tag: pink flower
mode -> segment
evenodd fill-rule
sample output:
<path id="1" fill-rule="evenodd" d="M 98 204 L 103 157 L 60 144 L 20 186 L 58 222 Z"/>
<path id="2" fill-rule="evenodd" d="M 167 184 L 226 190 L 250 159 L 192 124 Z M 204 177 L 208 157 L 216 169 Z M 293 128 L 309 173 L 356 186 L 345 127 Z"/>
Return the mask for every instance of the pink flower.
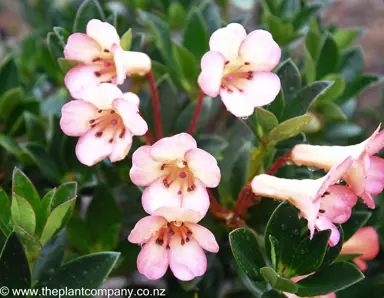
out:
<path id="1" fill-rule="evenodd" d="M 280 91 L 280 81 L 277 75 L 270 71 L 280 62 L 281 50 L 268 31 L 261 30 L 256 30 L 247 35 L 245 30 L 242 25 L 235 23 L 231 23 L 227 27 L 219 29 L 213 33 L 209 41 L 210 47 L 210 51 L 205 54 L 202 59 L 201 64 L 202 71 L 198 79 L 199 84 L 204 93 L 212 97 L 216 97 L 220 94 L 222 100 L 228 111 L 238 117 L 247 117 L 253 113 L 255 107 L 263 106 L 272 102 Z"/>
<path id="2" fill-rule="evenodd" d="M 368 260 L 373 260 L 378 254 L 380 250 L 379 239 L 378 234 L 374 228 L 370 226 L 368 226 L 358 230 L 349 240 L 344 243 L 340 254 L 362 254 L 362 255 L 354 259 L 355 264 L 361 269 L 359 270 L 365 271 L 368 267 L 365 261 Z"/>
<path id="3" fill-rule="evenodd" d="M 146 54 L 138 52 L 128 51 L 123 51 L 120 45 L 120 39 L 114 27 L 108 23 L 93 19 L 88 22 L 86 30 L 87 34 L 81 33 L 75 33 L 69 36 L 64 51 L 64 55 L 66 59 L 75 60 L 82 64 L 71 69 L 65 76 L 65 83 L 70 92 L 72 97 L 78 99 L 82 98 L 81 93 L 84 87 L 98 85 L 102 83 L 122 84 L 124 82 L 126 75 L 137 74 L 142 75 L 151 70 L 151 60 Z"/>
<path id="4" fill-rule="evenodd" d="M 353 160 L 353 165 L 343 178 L 354 191 L 357 195 L 361 197 L 369 208 L 375 208 L 375 203 L 371 195 L 382 193 L 384 186 L 384 159 L 373 155 L 377 153 L 384 147 L 384 131 L 380 131 L 380 125 L 372 136 L 360 144 L 349 146 L 318 146 L 302 144 L 296 145 L 292 151 L 292 161 L 299 165 L 315 166 L 327 170 L 338 164 L 350 155 Z"/>
<path id="5" fill-rule="evenodd" d="M 351 215 L 352 207 L 357 203 L 357 197 L 351 189 L 347 186 L 335 185 L 350 167 L 353 161 L 349 158 L 337 166 L 331 169 L 328 174 L 323 177 L 316 180 L 305 179 L 301 180 L 287 179 L 279 178 L 265 174 L 254 177 L 252 184 L 252 190 L 257 195 L 282 200 L 287 200 L 301 211 L 302 216 L 308 220 L 308 226 L 312 238 L 315 228 L 320 231 L 322 230 L 331 229 L 332 233 L 329 242 L 330 246 L 335 246 L 339 242 L 340 236 L 339 231 L 333 223 L 343 223 L 347 221 Z"/>
<path id="6" fill-rule="evenodd" d="M 91 166 L 97 163 L 107 157 L 113 162 L 124 159 L 128 153 L 131 147 L 133 135 L 144 135 L 148 128 L 146 123 L 139 113 L 138 107 L 139 103 L 139 98 L 134 93 L 127 93 L 123 94 L 115 85 L 105 83 L 91 88 L 87 88 L 83 94 L 83 100 L 74 100 L 66 104 L 62 108 L 62 117 L 60 123 L 61 128 L 66 135 L 71 136 L 79 136 L 80 138 L 76 146 L 76 154 L 79 161 L 86 165 Z"/>
<path id="7" fill-rule="evenodd" d="M 131 181 L 139 186 L 148 186 L 143 193 L 142 200 L 143 207 L 147 213 L 164 216 L 169 220 L 178 215 L 173 213 L 169 207 L 180 207 L 196 211 L 196 222 L 202 218 L 206 213 L 209 207 L 209 199 L 206 187 L 215 187 L 219 184 L 221 176 L 217 163 L 214 157 L 205 151 L 197 148 L 197 144 L 194 138 L 190 134 L 182 133 L 174 136 L 163 138 L 151 146 L 142 146 L 133 154 L 132 161 L 133 165 L 130 172 Z"/>
<path id="8" fill-rule="evenodd" d="M 174 275 L 181 280 L 190 280 L 205 273 L 207 266 L 207 259 L 203 249 L 214 253 L 218 253 L 219 247 L 214 236 L 209 230 L 204 227 L 193 222 L 188 221 L 190 211 L 181 210 L 177 208 L 172 211 L 177 214 L 181 221 L 170 221 L 161 216 L 148 216 L 141 219 L 135 226 L 128 238 L 130 242 L 144 245 L 137 259 L 137 265 L 139 272 L 143 274 L 149 279 L 153 280 L 161 278 L 166 272 L 169 265 Z M 186 214 L 186 220 L 183 219 Z"/>

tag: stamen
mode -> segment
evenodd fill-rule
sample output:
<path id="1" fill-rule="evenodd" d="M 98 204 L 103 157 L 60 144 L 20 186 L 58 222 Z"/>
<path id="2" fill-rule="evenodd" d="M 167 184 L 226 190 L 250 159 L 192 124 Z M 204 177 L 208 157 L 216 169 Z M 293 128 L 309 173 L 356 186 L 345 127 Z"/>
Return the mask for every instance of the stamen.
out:
<path id="1" fill-rule="evenodd" d="M 330 192 L 326 191 L 326 193 L 325 191 L 323 195 L 321 195 L 322 198 L 328 195 L 330 195 Z"/>
<path id="2" fill-rule="evenodd" d="M 166 249 L 169 250 L 170 248 L 169 244 L 167 244 Z"/>
<path id="3" fill-rule="evenodd" d="M 231 62 L 229 61 L 227 61 L 226 60 L 225 65 L 227 65 Z"/>
<path id="4" fill-rule="evenodd" d="M 90 122 L 88 123 L 93 124 L 95 121 L 95 119 L 92 119 L 88 121 Z"/>
<path id="5" fill-rule="evenodd" d="M 325 210 L 321 209 L 320 208 L 319 213 L 325 213 Z"/>
<path id="6" fill-rule="evenodd" d="M 105 54 L 106 53 L 110 53 L 111 52 L 107 49 L 104 49 Z"/>
<path id="7" fill-rule="evenodd" d="M 95 136 L 97 137 L 101 137 L 103 133 L 104 132 L 100 131 L 96 133 Z"/>
<path id="8" fill-rule="evenodd" d="M 164 170 L 166 166 L 166 164 L 164 164 L 161 166 L 161 170 Z"/>
<path id="9" fill-rule="evenodd" d="M 182 191 L 180 189 L 177 194 L 180 195 L 182 195 Z"/>
<path id="10" fill-rule="evenodd" d="M 101 73 L 97 71 L 94 72 L 94 73 L 96 77 L 100 77 L 101 75 Z"/>
<path id="11" fill-rule="evenodd" d="M 250 65 L 250 62 L 244 62 L 244 65 Z"/>
<path id="12" fill-rule="evenodd" d="M 91 61 L 93 62 L 97 62 L 101 60 L 102 59 L 98 57 L 96 58 L 95 58 Z"/>
<path id="13" fill-rule="evenodd" d="M 113 138 L 112 138 L 107 142 L 112 143 L 113 143 Z"/>
<path id="14" fill-rule="evenodd" d="M 123 138 L 125 133 L 125 129 L 124 127 L 121 133 L 120 132 L 119 138 Z"/>
<path id="15" fill-rule="evenodd" d="M 186 172 L 181 172 L 180 174 L 179 172 L 179 177 L 183 179 L 185 179 L 187 176 Z"/>
<path id="16" fill-rule="evenodd" d="M 116 119 L 112 119 L 111 122 L 112 125 L 115 126 L 119 123 L 118 122 Z"/>
<path id="17" fill-rule="evenodd" d="M 156 241 L 156 243 L 161 246 L 162 246 L 164 242 L 162 239 L 158 238 Z"/>
<path id="18" fill-rule="evenodd" d="M 102 113 L 102 110 L 98 110 L 98 113 Z"/>
<path id="19" fill-rule="evenodd" d="M 184 239 L 181 239 L 181 245 L 184 245 L 185 243 Z"/>

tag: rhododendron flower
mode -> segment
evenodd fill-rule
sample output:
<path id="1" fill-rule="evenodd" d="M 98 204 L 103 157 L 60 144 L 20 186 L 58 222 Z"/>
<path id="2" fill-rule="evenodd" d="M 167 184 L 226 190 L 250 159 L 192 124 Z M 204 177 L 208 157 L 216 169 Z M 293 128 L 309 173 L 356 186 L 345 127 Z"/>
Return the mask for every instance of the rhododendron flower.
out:
<path id="1" fill-rule="evenodd" d="M 269 32 L 262 30 L 256 30 L 247 35 L 246 31 L 242 25 L 233 22 L 224 28 L 219 29 L 213 33 L 209 41 L 210 51 L 205 54 L 202 59 L 201 64 L 202 71 L 198 79 L 199 84 L 204 93 L 210 96 L 215 97 L 220 94 L 222 100 L 227 109 L 233 114 L 238 117 L 246 117 L 252 114 L 255 107 L 263 106 L 272 102 L 280 91 L 280 81 L 278 76 L 270 71 L 280 62 L 281 50 Z"/>
<path id="2" fill-rule="evenodd" d="M 314 296 L 310 297 L 312 298 L 336 298 L 336 294 L 334 293 L 330 293 L 326 295 Z M 307 275 L 302 276 L 298 276 L 291 279 L 293 282 L 297 282 L 303 279 L 304 279 L 309 276 L 315 274 L 315 272 L 312 273 Z M 285 295 L 289 298 L 310 298 L 308 297 L 304 297 L 295 295 L 295 294 L 284 292 Z"/>
<path id="3" fill-rule="evenodd" d="M 362 254 L 362 255 L 354 259 L 355 264 L 361 269 L 359 270 L 365 271 L 368 267 L 365 261 L 368 260 L 373 260 L 378 254 L 380 250 L 379 239 L 378 233 L 376 231 L 373 227 L 368 226 L 360 229 L 347 241 L 343 245 L 341 252 L 341 254 Z"/>
<path id="4" fill-rule="evenodd" d="M 133 154 L 132 161 L 133 165 L 130 172 L 131 181 L 139 186 L 148 186 L 143 193 L 142 200 L 143 207 L 147 213 L 152 214 L 163 215 L 169 219 L 169 216 L 177 216 L 177 214 L 173 214 L 168 207 L 181 207 L 196 211 L 196 221 L 200 220 L 206 213 L 209 207 L 209 199 L 206 187 L 216 187 L 219 183 L 221 177 L 220 170 L 214 157 L 202 149 L 197 148 L 197 144 L 194 138 L 190 134 L 182 133 L 174 136 L 163 138 L 151 146 L 142 146 Z"/>
<path id="5" fill-rule="evenodd" d="M 331 229 L 332 231 L 329 243 L 332 247 L 339 242 L 340 236 L 339 231 L 333 223 L 343 223 L 347 221 L 351 214 L 351 210 L 357 201 L 357 196 L 349 187 L 340 185 L 335 185 L 350 167 L 352 163 L 352 159 L 348 158 L 338 166 L 330 170 L 328 174 L 321 178 L 314 180 L 307 179 L 301 180 L 279 178 L 264 174 L 256 176 L 252 181 L 252 190 L 257 195 L 282 200 L 287 200 L 301 211 L 302 216 L 308 220 L 308 226 L 312 238 L 315 228 L 320 231 L 322 230 Z"/>
<path id="6" fill-rule="evenodd" d="M 172 211 L 177 214 L 181 221 L 175 221 L 169 220 L 161 216 L 148 216 L 141 219 L 135 226 L 128 238 L 130 242 L 144 245 L 137 259 L 137 265 L 139 272 L 143 274 L 149 279 L 153 280 L 161 278 L 167 271 L 168 265 L 176 277 L 181 280 L 190 280 L 205 273 L 207 266 L 207 259 L 203 249 L 214 253 L 218 253 L 219 247 L 214 236 L 209 230 L 204 227 L 193 222 L 188 221 L 188 218 L 195 217 L 189 215 L 190 211 L 184 211 L 177 208 Z M 183 220 L 184 216 L 187 220 Z"/>
<path id="7" fill-rule="evenodd" d="M 60 123 L 61 128 L 66 135 L 73 136 L 79 136 L 80 138 L 76 146 L 76 154 L 79 161 L 86 165 L 91 166 L 97 163 L 107 157 L 113 162 L 124 159 L 128 153 L 131 147 L 133 135 L 144 135 L 148 128 L 146 122 L 139 114 L 138 106 L 139 104 L 139 98 L 134 93 L 127 93 L 123 94 L 115 85 L 106 83 L 87 89 L 83 94 L 83 100 L 74 100 L 66 104 L 62 108 L 62 117 Z"/>
<path id="8" fill-rule="evenodd" d="M 303 144 L 296 145 L 292 151 L 291 160 L 299 165 L 315 166 L 327 170 L 338 164 L 350 155 L 354 161 L 352 166 L 348 172 L 342 177 L 354 191 L 357 195 L 361 197 L 369 208 L 375 208 L 375 203 L 371 195 L 382 193 L 384 186 L 384 159 L 373 155 L 377 153 L 384 147 L 384 131 L 380 131 L 380 125 L 372 136 L 360 144 L 349 146 L 319 146 Z"/>
<path id="9" fill-rule="evenodd" d="M 123 51 L 120 45 L 120 38 L 115 28 L 108 23 L 93 19 L 88 22 L 86 29 L 86 34 L 82 33 L 75 33 L 69 36 L 64 51 L 64 55 L 66 59 L 75 60 L 82 64 L 71 69 L 65 76 L 65 83 L 70 92 L 72 97 L 78 99 L 82 98 L 81 92 L 85 87 L 98 85 L 104 83 L 122 84 L 127 75 L 136 74 L 142 75 L 151 70 L 151 60 L 145 53 L 130 51 Z"/>

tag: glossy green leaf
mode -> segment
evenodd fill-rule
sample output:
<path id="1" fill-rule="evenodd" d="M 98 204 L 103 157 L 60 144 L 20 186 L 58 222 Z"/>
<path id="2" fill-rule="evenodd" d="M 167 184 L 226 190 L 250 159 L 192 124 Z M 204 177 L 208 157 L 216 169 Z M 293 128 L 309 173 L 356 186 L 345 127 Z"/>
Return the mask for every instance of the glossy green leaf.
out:
<path id="1" fill-rule="evenodd" d="M 91 19 L 97 19 L 103 21 L 105 18 L 103 10 L 98 0 L 85 0 L 80 6 L 77 11 L 76 14 L 73 25 L 73 32 L 81 32 L 85 33 L 86 31 L 86 27 L 88 23 Z"/>
<path id="2" fill-rule="evenodd" d="M 345 262 L 338 262 L 333 264 L 328 268 L 318 272 L 317 273 L 297 282 L 299 288 L 296 294 L 300 296 L 316 296 L 325 295 L 329 293 L 338 291 L 348 287 L 358 282 L 364 278 L 364 276 L 355 265 Z"/>
<path id="3" fill-rule="evenodd" d="M 286 102 L 290 101 L 294 98 L 295 94 L 300 91 L 302 85 L 300 72 L 297 67 L 291 59 L 288 59 L 281 63 L 277 69 L 276 72 L 280 79 L 282 89 L 284 93 L 284 98 Z"/>
<path id="4" fill-rule="evenodd" d="M 309 274 L 316 271 L 321 265 L 323 261 L 328 245 L 328 241 L 331 234 L 331 230 L 325 230 L 315 234 L 313 240 L 308 237 L 304 238 L 297 247 L 287 270 L 288 271 L 285 276 L 291 277 L 295 276 L 299 276 Z"/>
<path id="5" fill-rule="evenodd" d="M 78 65 L 80 63 L 74 60 L 70 60 L 63 58 L 58 58 L 57 61 L 60 68 L 63 73 L 64 74 L 65 74 L 72 68 Z"/>
<path id="6" fill-rule="evenodd" d="M 383 81 L 383 77 L 374 74 L 372 75 L 368 74 L 370 75 L 363 75 L 355 80 L 349 84 L 348 84 L 342 97 L 342 100 L 344 100 L 360 95 L 361 92 L 367 88 L 368 88 L 381 81 Z"/>
<path id="7" fill-rule="evenodd" d="M 321 265 L 318 269 L 318 271 L 325 269 L 336 260 L 336 259 L 340 253 L 342 246 L 344 242 L 344 237 L 343 230 L 341 226 L 337 224 L 334 225 L 337 227 L 340 234 L 340 239 L 336 246 L 332 246 L 334 247 L 329 246 L 327 247 L 322 264 Z"/>
<path id="8" fill-rule="evenodd" d="M 0 96 L 4 94 L 5 92 L 14 88 L 18 87 L 20 83 L 19 79 L 18 70 L 15 62 L 11 55 L 9 55 L 4 58 L 0 64 Z M 3 110 L 1 109 L 0 109 L 1 112 Z"/>
<path id="9" fill-rule="evenodd" d="M 31 276 L 28 262 L 23 246 L 15 233 L 11 233 L 9 236 L 1 253 L 0 262 L 0 285 L 8 287 L 9 290 L 16 289 L 29 289 L 31 286 Z M 11 294 L 6 297 L 13 297 L 18 298 Z"/>
<path id="10" fill-rule="evenodd" d="M 285 298 L 288 296 L 286 296 L 280 292 L 275 290 L 271 290 L 263 294 L 261 298 Z"/>
<path id="11" fill-rule="evenodd" d="M 258 242 L 254 233 L 251 229 L 245 228 L 240 228 L 233 231 L 229 234 L 229 238 L 232 251 L 236 261 L 239 266 L 252 281 L 262 281 L 259 271 L 261 267 L 265 266 L 265 262 L 262 255 Z"/>
<path id="12" fill-rule="evenodd" d="M 168 22 L 172 28 L 178 29 L 179 28 L 183 25 L 187 14 L 183 6 L 178 2 L 172 2 L 168 9 Z"/>
<path id="13" fill-rule="evenodd" d="M 310 122 L 313 116 L 307 115 L 302 115 L 285 121 L 281 123 L 270 131 L 267 138 L 270 145 L 276 144 L 284 140 L 294 137 L 304 130 L 304 129 Z"/>
<path id="14" fill-rule="evenodd" d="M 318 3 L 314 2 L 315 3 L 311 3 L 306 7 L 300 10 L 300 11 L 296 16 L 292 23 L 295 30 L 298 30 L 307 25 L 310 20 L 315 16 L 316 16 L 321 9 L 322 5 Z"/>
<path id="15" fill-rule="evenodd" d="M 291 19 L 295 17 L 300 11 L 300 0 L 292 0 L 290 1 L 283 1 L 280 7 L 281 16 L 284 18 Z"/>
<path id="16" fill-rule="evenodd" d="M 66 237 L 66 232 L 67 231 L 63 230 L 55 236 L 50 239 L 42 249 L 39 255 L 34 263 L 32 274 L 32 282 L 35 283 L 40 280 L 46 279 L 48 276 L 53 274 L 60 266 L 63 261 L 64 257 L 64 252 Z"/>
<path id="17" fill-rule="evenodd" d="M 331 86 L 334 82 L 324 81 L 317 81 L 308 85 L 303 88 L 296 94 L 295 98 L 290 101 L 286 103 L 285 113 L 284 114 L 283 119 L 288 119 L 305 114 L 312 102 L 314 102 L 317 98 L 320 95 Z"/>
<path id="18" fill-rule="evenodd" d="M 10 201 L 5 191 L 1 188 L 0 189 L 0 229 L 3 233 L 6 237 L 7 236 L 12 232 L 13 226 L 11 214 L 11 206 Z"/>
<path id="19" fill-rule="evenodd" d="M 0 119 L 7 121 L 9 120 L 12 113 L 17 107 L 21 104 L 24 97 L 24 93 L 22 88 L 18 87 L 18 88 L 11 89 L 4 93 L 0 98 Z"/>
<path id="20" fill-rule="evenodd" d="M 364 31 L 360 28 L 348 28 L 344 29 L 338 29 L 335 33 L 334 31 L 333 36 L 341 51 L 353 45 L 354 42 L 362 35 L 362 31 Z"/>
<path id="21" fill-rule="evenodd" d="M 274 114 L 264 109 L 260 108 L 256 108 L 254 114 L 249 117 L 246 121 L 246 123 L 256 136 L 263 135 L 269 133 L 272 129 L 278 125 L 278 121 Z"/>
<path id="22" fill-rule="evenodd" d="M 132 43 L 132 30 L 131 28 L 125 32 L 122 36 L 120 40 L 120 45 L 124 51 L 129 51 L 131 49 Z"/>
<path id="23" fill-rule="evenodd" d="M 273 289 L 277 290 L 291 293 L 295 293 L 298 291 L 298 287 L 294 282 L 279 275 L 271 268 L 269 267 L 264 267 L 260 269 L 260 272 L 265 279 L 266 280 L 270 283 L 273 288 Z"/>
<path id="24" fill-rule="evenodd" d="M 301 240 L 300 234 L 301 228 L 297 210 L 293 206 L 286 202 L 282 202 L 275 210 L 271 216 L 266 227 L 264 239 L 266 251 L 270 258 L 272 257 L 272 248 L 270 240 L 270 235 L 277 240 L 274 248 L 276 261 L 276 270 L 281 273 L 284 269 L 290 263 L 297 246 L 300 244 Z"/>
<path id="25" fill-rule="evenodd" d="M 361 75 L 363 71 L 364 65 L 363 51 L 361 47 L 357 46 L 344 51 L 340 58 L 340 62 L 339 73 L 343 76 L 345 81 L 347 85 L 357 79 Z"/>
<path id="26" fill-rule="evenodd" d="M 92 241 L 90 233 L 89 233 L 87 225 L 81 218 L 73 216 L 70 220 L 67 227 L 68 233 L 69 241 L 74 248 L 82 253 L 88 253 L 92 247 Z"/>
<path id="27" fill-rule="evenodd" d="M 44 246 L 48 241 L 63 225 L 65 221 L 67 214 L 67 213 L 71 211 L 75 202 L 76 198 L 74 198 L 58 206 L 54 209 L 53 209 L 51 213 L 48 217 L 42 232 L 42 234 L 40 238 L 40 241 Z"/>
<path id="28" fill-rule="evenodd" d="M 344 242 L 348 240 L 350 238 L 361 228 L 366 225 L 366 224 L 371 217 L 372 216 L 372 212 L 368 211 L 363 211 L 359 210 L 361 211 L 356 211 L 352 213 L 348 221 L 343 224 L 342 227 L 344 234 Z"/>
<path id="29" fill-rule="evenodd" d="M 173 45 L 173 52 L 174 58 L 179 68 L 181 84 L 187 92 L 196 85 L 197 78 L 199 73 L 199 64 L 193 54 L 187 49 L 175 43 Z"/>
<path id="30" fill-rule="evenodd" d="M 102 252 L 104 253 L 99 253 L 83 256 L 63 265 L 63 266 L 56 270 L 54 274 L 48 278 L 39 282 L 35 287 L 36 288 L 58 289 L 64 285 L 71 289 L 79 289 L 83 288 L 88 289 L 96 289 L 100 287 L 108 276 L 118 260 L 120 254 L 115 252 Z"/>
<path id="31" fill-rule="evenodd" d="M 36 225 L 36 214 L 30 202 L 24 198 L 14 193 L 12 196 L 11 212 L 12 216 L 12 220 L 14 224 L 20 226 L 29 233 L 33 235 L 35 233 Z"/>
<path id="32" fill-rule="evenodd" d="M 292 23 L 288 22 L 284 22 L 280 19 L 276 17 L 272 16 L 268 16 L 266 22 L 268 27 L 268 31 L 272 34 L 274 39 L 280 46 L 284 46 L 286 45 L 293 40 L 294 34 L 294 28 Z"/>
<path id="33" fill-rule="evenodd" d="M 53 189 L 46 193 L 42 199 L 41 198 L 40 209 L 41 213 L 40 215 L 42 219 L 42 223 L 43 221 L 45 223 L 52 209 L 51 208 L 52 201 L 56 193 L 56 188 L 53 188 Z M 41 236 L 41 231 L 42 233 L 43 225 L 41 228 L 36 231 L 36 235 Z"/>
<path id="34" fill-rule="evenodd" d="M 340 57 L 339 49 L 336 43 L 331 34 L 327 34 L 323 42 L 319 57 L 316 64 L 316 79 L 323 79 L 325 75 L 335 72 L 338 68 Z"/>
<path id="35" fill-rule="evenodd" d="M 208 39 L 209 41 L 208 35 L 207 28 L 203 18 L 201 14 L 198 10 L 194 9 L 189 12 L 186 18 L 184 28 L 183 34 L 182 45 L 187 48 L 199 61 L 203 55 L 209 50 Z"/>
<path id="36" fill-rule="evenodd" d="M 68 182 L 61 185 L 57 188 L 54 196 L 51 201 L 51 204 L 50 209 L 52 210 L 59 206 L 60 205 L 69 201 L 77 197 L 77 191 L 78 185 L 77 187 L 77 182 Z"/>
<path id="37" fill-rule="evenodd" d="M 353 261 L 354 259 L 363 255 L 362 253 L 358 253 L 356 254 L 341 254 L 336 258 L 335 262 L 342 262 Z"/>
<path id="38" fill-rule="evenodd" d="M 67 42 L 67 40 L 70 34 L 69 33 L 67 30 L 61 27 L 53 27 L 53 31 L 54 33 L 57 37 L 60 44 L 62 48 L 63 50 Z"/>
<path id="39" fill-rule="evenodd" d="M 204 20 L 205 20 L 207 26 L 208 34 L 210 35 L 217 30 L 221 28 L 221 21 L 220 8 L 214 1 L 208 0 L 201 4 L 199 8 Z"/>
<path id="40" fill-rule="evenodd" d="M 22 154 L 22 150 L 17 142 L 12 138 L 7 135 L 0 134 L 0 146 L 7 151 L 17 157 L 21 155 Z"/>
<path id="41" fill-rule="evenodd" d="M 333 83 L 330 87 L 326 89 L 323 93 L 319 95 L 314 103 L 312 103 L 312 106 L 321 101 L 326 100 L 332 101 L 342 95 L 345 89 L 345 82 L 342 76 L 338 74 L 331 74 L 326 76 L 323 78 L 327 81 L 332 81 Z"/>
<path id="42" fill-rule="evenodd" d="M 263 107 L 267 110 L 271 112 L 275 115 L 277 119 L 281 120 L 285 107 L 285 103 L 284 94 L 282 90 L 280 90 L 280 91 L 272 103 L 267 106 Z"/>
<path id="43" fill-rule="evenodd" d="M 46 143 L 45 128 L 41 120 L 36 116 L 31 113 L 27 112 L 24 112 L 24 119 L 26 127 L 27 135 L 27 136 L 31 142 L 35 142 L 43 145 Z"/>
<path id="44" fill-rule="evenodd" d="M 309 31 L 306 36 L 305 39 L 305 47 L 308 52 L 313 60 L 316 61 L 318 60 L 322 47 L 322 36 L 317 32 Z"/>
<path id="45" fill-rule="evenodd" d="M 216 135 L 200 135 L 198 139 L 198 143 L 199 145 L 198 147 L 206 151 L 215 157 L 215 159 L 219 161 L 223 159 L 223 154 L 222 156 L 223 151 L 227 148 L 229 144 L 228 143 L 223 137 Z"/>
<path id="46" fill-rule="evenodd" d="M 15 168 L 13 172 L 12 181 L 13 181 L 12 188 L 12 192 L 23 198 L 29 202 L 36 213 L 39 214 L 38 212 L 40 207 L 40 197 L 34 186 L 27 176 L 19 169 Z"/>
<path id="47" fill-rule="evenodd" d="M 328 101 L 323 101 L 318 104 L 317 103 L 314 109 L 316 112 L 322 115 L 324 119 L 330 122 L 341 121 L 346 121 L 347 117 L 344 113 L 339 106 L 332 102 Z"/>

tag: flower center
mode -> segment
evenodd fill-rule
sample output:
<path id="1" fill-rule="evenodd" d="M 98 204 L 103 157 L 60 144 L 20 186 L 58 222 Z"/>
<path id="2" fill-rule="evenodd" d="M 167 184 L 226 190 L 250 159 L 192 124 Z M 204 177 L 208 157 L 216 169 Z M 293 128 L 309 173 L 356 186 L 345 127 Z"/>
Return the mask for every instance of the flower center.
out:
<path id="1" fill-rule="evenodd" d="M 253 77 L 253 72 L 250 67 L 250 63 L 248 62 L 239 61 L 235 60 L 236 61 L 226 61 L 224 70 L 224 74 L 221 83 L 221 88 L 231 93 L 235 91 L 244 92 L 244 86 L 247 80 L 251 80 Z"/>
<path id="2" fill-rule="evenodd" d="M 101 53 L 100 53 L 99 57 L 94 58 L 92 61 L 94 65 L 98 65 L 100 68 L 99 70 L 94 72 L 95 76 L 100 79 L 101 83 L 112 83 L 112 81 L 116 76 L 116 68 L 113 56 L 110 52 L 110 51 L 106 49 Z"/>
<path id="3" fill-rule="evenodd" d="M 117 142 L 118 140 L 123 138 L 126 132 L 125 126 L 120 115 L 113 110 L 98 110 L 99 117 L 89 120 L 90 125 L 93 130 L 94 128 L 96 132 L 95 135 L 97 138 L 102 137 L 107 138 L 109 143 Z"/>
<path id="4" fill-rule="evenodd" d="M 171 238 L 172 237 L 176 235 L 180 236 L 181 240 L 180 239 L 181 245 L 183 245 L 189 242 L 192 235 L 192 231 L 187 228 L 184 224 L 183 222 L 177 221 L 172 221 L 158 231 L 157 236 L 156 243 L 161 246 L 165 245 L 166 249 L 170 249 L 169 243 Z"/>
<path id="5" fill-rule="evenodd" d="M 163 182 L 164 186 L 168 188 L 173 184 L 177 184 L 178 194 L 181 195 L 185 191 L 189 192 L 194 190 L 196 187 L 194 183 L 195 179 L 193 173 L 189 168 L 187 162 L 183 160 L 179 160 L 166 163 L 162 164 L 161 169 L 164 173 L 164 177 Z"/>

